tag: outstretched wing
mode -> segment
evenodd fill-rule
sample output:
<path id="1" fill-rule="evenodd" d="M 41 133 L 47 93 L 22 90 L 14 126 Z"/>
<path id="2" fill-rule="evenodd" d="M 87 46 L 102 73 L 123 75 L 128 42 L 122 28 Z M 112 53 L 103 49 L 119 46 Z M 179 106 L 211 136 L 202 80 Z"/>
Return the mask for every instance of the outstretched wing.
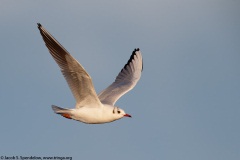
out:
<path id="1" fill-rule="evenodd" d="M 100 106 L 101 103 L 98 98 L 95 90 L 90 76 L 81 65 L 81 64 L 77 62 L 59 42 L 39 23 L 38 24 L 38 29 L 39 29 L 43 39 L 50 53 L 54 59 L 61 69 L 61 71 L 65 78 L 72 92 L 72 93 L 76 100 L 76 106 L 77 108 L 90 104 L 97 104 L 94 106 Z"/>
<path id="2" fill-rule="evenodd" d="M 101 102 L 105 104 L 114 105 L 117 100 L 123 95 L 132 89 L 137 83 L 141 76 L 141 73 L 143 69 L 143 62 L 141 53 L 139 49 L 140 48 L 138 48 L 133 51 L 131 56 L 127 63 L 120 72 L 113 83 L 99 94 L 98 96 Z"/>

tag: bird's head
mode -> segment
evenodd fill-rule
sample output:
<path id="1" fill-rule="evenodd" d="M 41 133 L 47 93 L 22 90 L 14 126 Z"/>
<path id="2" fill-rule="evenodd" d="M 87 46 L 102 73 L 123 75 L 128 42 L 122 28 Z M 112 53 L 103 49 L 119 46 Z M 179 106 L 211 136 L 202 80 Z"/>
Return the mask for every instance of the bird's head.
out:
<path id="1" fill-rule="evenodd" d="M 124 110 L 117 107 L 114 107 L 112 113 L 114 116 L 119 118 L 119 119 L 123 117 L 133 117 L 131 115 L 127 114 L 126 114 Z"/>

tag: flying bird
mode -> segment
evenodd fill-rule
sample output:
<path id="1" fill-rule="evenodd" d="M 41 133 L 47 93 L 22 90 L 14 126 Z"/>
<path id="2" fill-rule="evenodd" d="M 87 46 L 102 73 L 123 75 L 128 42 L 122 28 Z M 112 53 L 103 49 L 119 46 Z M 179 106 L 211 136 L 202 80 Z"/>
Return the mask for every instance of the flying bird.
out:
<path id="1" fill-rule="evenodd" d="M 55 113 L 60 115 L 66 118 L 71 119 L 85 123 L 90 124 L 98 124 L 111 122 L 120 119 L 124 117 L 131 117 L 131 115 L 127 114 L 124 110 L 115 105 L 116 101 L 123 95 L 132 89 L 137 83 L 141 77 L 141 73 L 143 69 L 143 62 L 141 53 L 139 48 L 134 49 L 128 61 L 121 70 L 117 76 L 114 82 L 104 90 L 97 95 L 93 85 L 92 80 L 90 76 L 79 62 L 73 57 L 70 54 L 44 27 L 38 22 L 38 28 L 47 48 L 54 59 L 60 68 L 62 73 L 66 80 L 72 93 L 75 98 L 76 102 L 75 108 L 71 109 L 58 107 L 59 106 L 52 105 L 52 108 Z"/>

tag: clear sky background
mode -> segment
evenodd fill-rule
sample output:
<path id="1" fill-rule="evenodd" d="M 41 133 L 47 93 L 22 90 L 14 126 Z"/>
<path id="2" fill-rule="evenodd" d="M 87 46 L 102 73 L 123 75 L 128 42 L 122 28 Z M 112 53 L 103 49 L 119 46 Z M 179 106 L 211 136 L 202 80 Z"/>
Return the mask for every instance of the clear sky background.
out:
<path id="1" fill-rule="evenodd" d="M 240 160 L 240 19 L 240 0 L 125 0 L 121 1 L 99 0 L 65 0 L 38 1 L 24 0 L 0 0 L 0 71 L 1 75 L 0 84 L 0 156 L 71 156 L 74 160 L 93 159 L 118 160 L 129 159 L 144 160 L 148 159 L 155 160 Z M 74 107 L 75 101 L 57 65 L 50 55 L 37 28 L 37 22 L 42 24 L 85 68 L 91 76 L 98 93 L 112 83 L 119 72 L 129 58 L 134 48 L 140 47 L 144 61 L 144 67 L 141 79 L 135 88 L 130 92 L 122 97 L 116 104 L 132 115 L 133 119 L 125 118 L 112 123 L 97 125 L 89 125 L 66 119 L 53 113 L 50 105 L 54 104 L 63 107 Z"/>

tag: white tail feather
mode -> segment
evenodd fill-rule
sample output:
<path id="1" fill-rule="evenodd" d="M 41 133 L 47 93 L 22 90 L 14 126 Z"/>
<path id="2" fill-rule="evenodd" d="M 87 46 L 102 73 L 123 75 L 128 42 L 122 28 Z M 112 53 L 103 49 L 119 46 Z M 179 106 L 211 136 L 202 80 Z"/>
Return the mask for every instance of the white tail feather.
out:
<path id="1" fill-rule="evenodd" d="M 69 113 L 70 109 L 67 109 L 63 108 L 53 105 L 52 104 L 52 108 L 54 112 L 58 114 L 65 113 Z"/>

